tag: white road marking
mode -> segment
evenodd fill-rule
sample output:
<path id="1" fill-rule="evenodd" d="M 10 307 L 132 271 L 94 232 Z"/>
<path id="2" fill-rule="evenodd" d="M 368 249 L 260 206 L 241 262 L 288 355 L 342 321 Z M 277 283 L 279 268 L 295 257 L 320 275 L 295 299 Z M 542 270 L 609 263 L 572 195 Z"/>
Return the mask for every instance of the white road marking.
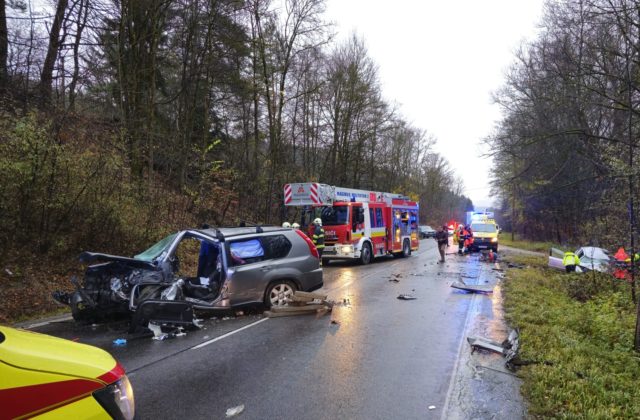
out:
<path id="1" fill-rule="evenodd" d="M 458 376 L 459 365 L 461 360 L 461 355 L 466 342 L 466 333 L 472 317 L 477 314 L 477 305 L 480 299 L 480 295 L 473 292 L 472 298 L 463 329 L 458 350 L 456 354 L 456 358 L 450 379 L 441 417 L 442 420 L 446 420 L 449 416 L 449 406 L 457 376 Z"/>
<path id="2" fill-rule="evenodd" d="M 70 316 L 59 318 L 54 319 L 56 320 L 52 320 L 31 324 L 29 325 L 24 327 L 24 329 L 28 329 L 27 330 L 43 326 L 45 326 L 54 322 L 60 322 L 67 321 L 72 319 L 72 315 L 68 315 Z"/>
<path id="3" fill-rule="evenodd" d="M 252 323 L 238 329 L 222 335 L 213 339 L 204 342 L 191 348 L 193 350 L 201 348 L 230 336 L 239 332 L 257 325 L 268 320 L 270 318 L 264 318 Z"/>

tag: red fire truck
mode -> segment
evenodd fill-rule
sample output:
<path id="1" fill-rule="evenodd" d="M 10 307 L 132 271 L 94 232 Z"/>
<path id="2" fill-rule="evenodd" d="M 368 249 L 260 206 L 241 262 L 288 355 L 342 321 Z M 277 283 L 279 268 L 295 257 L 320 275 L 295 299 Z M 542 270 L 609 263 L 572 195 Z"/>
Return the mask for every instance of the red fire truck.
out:
<path id="1" fill-rule="evenodd" d="M 363 264 L 368 264 L 374 257 L 390 255 L 407 257 L 419 247 L 418 224 L 419 204 L 400 194 L 396 194 L 345 188 L 316 183 L 293 183 L 284 185 L 284 201 L 286 206 L 299 206 L 303 208 L 301 224 L 311 235 L 313 228 L 310 223 L 318 216 L 322 220 L 325 233 L 325 247 L 323 255 L 323 262 L 334 259 L 357 259 Z"/>

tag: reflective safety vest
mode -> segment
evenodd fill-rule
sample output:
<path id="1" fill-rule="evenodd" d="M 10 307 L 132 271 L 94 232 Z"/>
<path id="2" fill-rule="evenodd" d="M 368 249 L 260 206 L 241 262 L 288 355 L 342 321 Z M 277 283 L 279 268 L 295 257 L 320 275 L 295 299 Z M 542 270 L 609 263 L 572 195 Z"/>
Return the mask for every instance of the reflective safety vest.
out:
<path id="1" fill-rule="evenodd" d="M 316 226 L 314 231 L 313 238 L 313 242 L 316 247 L 320 249 L 325 247 L 324 242 L 324 231 L 322 227 L 320 226 Z"/>
<path id="2" fill-rule="evenodd" d="M 580 260 L 579 257 L 572 252 L 565 252 L 563 260 L 563 266 L 573 265 L 577 265 L 576 266 L 580 264 Z"/>
<path id="3" fill-rule="evenodd" d="M 640 261 L 640 254 L 636 253 L 634 257 L 634 262 L 636 263 Z M 631 263 L 631 258 L 629 257 L 627 257 L 625 261 L 627 263 Z"/>

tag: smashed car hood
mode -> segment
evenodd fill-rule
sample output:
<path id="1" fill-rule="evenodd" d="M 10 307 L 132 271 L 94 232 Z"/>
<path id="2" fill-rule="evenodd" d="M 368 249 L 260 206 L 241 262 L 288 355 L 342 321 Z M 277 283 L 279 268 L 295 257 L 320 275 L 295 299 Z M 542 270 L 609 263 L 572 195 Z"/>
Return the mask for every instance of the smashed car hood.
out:
<path id="1" fill-rule="evenodd" d="M 80 262 L 84 263 L 105 262 L 115 261 L 119 262 L 123 262 L 132 267 L 146 268 L 151 269 L 155 269 L 156 267 L 153 263 L 128 257 L 99 253 L 84 251 L 86 252 L 81 253 L 79 257 Z"/>

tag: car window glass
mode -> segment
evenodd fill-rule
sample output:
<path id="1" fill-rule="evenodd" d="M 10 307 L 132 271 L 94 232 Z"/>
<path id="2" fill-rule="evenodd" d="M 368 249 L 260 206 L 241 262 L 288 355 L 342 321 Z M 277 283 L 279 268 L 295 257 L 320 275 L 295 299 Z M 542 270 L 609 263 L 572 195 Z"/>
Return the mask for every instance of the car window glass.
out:
<path id="1" fill-rule="evenodd" d="M 178 233 L 174 233 L 164 238 L 158 242 L 148 249 L 141 253 L 134 256 L 135 259 L 146 261 L 150 262 L 161 254 L 173 241 Z"/>
<path id="2" fill-rule="evenodd" d="M 262 246 L 264 250 L 264 255 L 265 259 L 272 259 L 283 258 L 287 256 L 292 246 L 291 242 L 283 235 L 274 235 L 272 236 L 265 236 L 261 238 Z"/>
<path id="3" fill-rule="evenodd" d="M 242 265 L 264 260 L 264 250 L 259 239 L 249 239 L 249 240 L 230 242 L 230 253 L 232 265 Z"/>

